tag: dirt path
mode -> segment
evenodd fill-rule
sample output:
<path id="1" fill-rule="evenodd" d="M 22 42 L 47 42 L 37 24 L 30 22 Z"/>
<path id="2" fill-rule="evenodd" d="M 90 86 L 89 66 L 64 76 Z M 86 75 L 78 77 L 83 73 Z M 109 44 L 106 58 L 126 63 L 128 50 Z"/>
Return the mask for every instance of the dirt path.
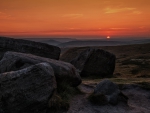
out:
<path id="1" fill-rule="evenodd" d="M 88 84 L 90 85 L 85 84 L 81 84 L 79 87 L 84 94 L 81 94 L 76 96 L 72 99 L 70 104 L 70 108 L 67 113 L 150 113 L 150 91 L 142 89 L 140 87 L 129 85 L 125 87 L 122 91 L 129 99 L 128 102 L 128 106 L 126 103 L 120 102 L 115 106 L 111 105 L 99 106 L 91 104 L 87 99 L 87 96 L 91 93 L 92 93 L 94 88 L 94 84 Z"/>

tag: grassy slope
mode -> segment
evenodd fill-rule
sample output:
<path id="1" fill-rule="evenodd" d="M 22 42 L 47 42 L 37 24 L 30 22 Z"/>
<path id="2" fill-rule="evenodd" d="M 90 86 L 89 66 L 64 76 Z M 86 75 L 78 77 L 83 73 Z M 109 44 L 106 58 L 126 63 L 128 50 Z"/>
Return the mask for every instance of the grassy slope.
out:
<path id="1" fill-rule="evenodd" d="M 137 45 L 130 45 L 122 46 L 102 47 L 94 47 L 97 48 L 103 49 L 115 54 L 117 59 L 116 60 L 116 66 L 114 74 L 114 78 L 108 78 L 112 81 L 118 84 L 119 84 L 120 89 L 123 85 L 121 84 L 136 84 L 145 89 L 146 89 L 150 90 L 150 44 L 141 44 Z M 77 95 L 71 102 L 72 102 L 71 107 L 69 110 L 70 111 L 80 111 L 84 112 L 84 109 L 94 112 L 95 112 L 95 106 L 94 105 L 94 109 L 89 109 L 93 107 L 90 103 L 89 107 L 88 104 L 87 97 L 83 96 L 81 96 L 81 97 Z M 96 79 L 86 78 L 82 78 L 82 84 L 78 87 L 86 92 L 88 91 L 89 92 L 85 94 L 87 95 L 91 94 L 93 92 L 93 88 L 101 81 L 104 79 Z M 61 55 L 61 60 L 69 62 L 74 58 L 82 51 L 88 48 L 89 47 L 81 47 L 77 48 L 73 48 L 69 49 Z M 129 108 L 124 108 L 123 106 L 119 106 L 119 107 L 114 106 L 114 109 L 111 108 L 111 106 L 103 106 L 99 109 L 96 109 L 96 110 L 100 112 L 102 110 L 106 108 L 111 110 L 109 112 L 115 111 L 119 112 L 123 110 L 127 111 L 126 110 Z M 136 97 L 136 93 L 138 92 L 133 91 L 131 94 L 127 91 L 126 95 L 127 94 L 132 96 L 132 99 L 129 95 L 129 104 L 137 103 L 135 100 L 139 99 L 137 98 L 132 100 L 133 97 Z M 140 105 L 141 103 L 142 105 L 145 101 L 143 99 L 142 95 L 145 94 L 145 91 L 144 93 L 139 91 L 140 92 L 137 93 L 141 95 L 140 99 L 141 99 Z M 101 99 L 97 101 L 97 99 L 96 97 L 96 102 L 103 102 L 103 99 L 105 98 L 99 98 L 99 96 L 98 94 L 98 99 Z M 132 59 L 142 59 L 142 63 L 137 60 L 132 61 Z M 133 108 L 133 111 L 139 110 L 140 107 L 139 106 L 134 110 Z M 81 111 L 80 108 L 81 105 L 83 109 Z M 99 95 L 101 96 L 103 96 L 103 95 Z M 148 105 L 147 102 L 146 105 Z M 90 88 L 90 93 L 89 91 Z M 118 110 L 121 109 L 120 111 Z"/>
<path id="2" fill-rule="evenodd" d="M 116 66 L 114 74 L 115 77 L 131 78 L 138 77 L 150 77 L 150 43 L 146 44 L 137 44 L 133 45 L 115 46 L 98 46 L 93 48 L 98 48 L 103 49 L 112 53 L 116 55 L 117 59 L 116 60 Z M 71 48 L 69 49 L 61 55 L 61 60 L 69 62 L 74 58 L 82 51 L 90 47 L 77 47 L 75 48 Z M 138 59 L 139 59 L 143 60 L 139 62 Z M 133 60 L 136 59 L 136 61 L 130 61 Z"/>

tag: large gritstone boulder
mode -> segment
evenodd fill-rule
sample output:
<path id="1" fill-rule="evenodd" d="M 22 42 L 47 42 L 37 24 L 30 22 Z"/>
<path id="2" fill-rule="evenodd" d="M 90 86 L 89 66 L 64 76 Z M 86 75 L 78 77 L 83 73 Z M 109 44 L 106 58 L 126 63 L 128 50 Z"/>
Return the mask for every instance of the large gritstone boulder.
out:
<path id="1" fill-rule="evenodd" d="M 96 87 L 94 90 L 94 94 L 97 95 L 97 94 L 105 96 L 106 100 L 105 99 L 106 102 L 104 103 L 109 103 L 115 105 L 117 104 L 119 100 L 127 102 L 127 98 L 128 99 L 119 89 L 118 85 L 114 83 L 109 80 L 106 79 L 106 80 L 101 81 Z"/>
<path id="2" fill-rule="evenodd" d="M 45 62 L 49 63 L 52 67 L 57 80 L 57 83 L 64 82 L 64 81 L 71 85 L 72 86 L 78 86 L 81 82 L 81 78 L 79 74 L 76 69 L 72 64 L 60 61 L 47 58 L 45 58 L 37 56 L 31 54 L 27 54 L 14 52 L 6 52 L 3 57 L 1 61 L 0 62 L 0 73 L 2 73 L 12 71 L 19 70 L 29 66 L 32 65 L 43 62 Z"/>
<path id="3" fill-rule="evenodd" d="M 113 54 L 108 52 L 101 49 L 95 49 L 89 48 L 91 49 L 88 49 L 80 53 L 81 54 L 76 57 L 76 58 L 71 61 L 71 65 L 72 64 L 78 69 L 79 69 L 81 77 L 82 76 L 89 76 L 106 77 L 111 77 L 113 74 L 115 67 L 115 62 L 116 58 Z"/>
<path id="4" fill-rule="evenodd" d="M 0 37 L 0 50 L 1 52 L 0 57 L 2 57 L 4 52 L 8 51 L 12 51 L 24 53 L 30 53 L 35 55 L 44 57 L 58 60 L 60 55 L 60 51 L 61 51 L 59 47 L 54 46 L 38 42 L 36 42 L 25 40 L 20 39 L 4 38 Z"/>
<path id="5" fill-rule="evenodd" d="M 8 72 L 0 74 L 0 111 L 4 113 L 42 113 L 47 109 L 48 105 L 48 101 L 52 95 L 56 88 L 57 84 L 56 85 L 56 80 L 54 74 L 54 72 L 51 66 L 47 63 L 41 63 L 23 69 L 21 70 Z"/>

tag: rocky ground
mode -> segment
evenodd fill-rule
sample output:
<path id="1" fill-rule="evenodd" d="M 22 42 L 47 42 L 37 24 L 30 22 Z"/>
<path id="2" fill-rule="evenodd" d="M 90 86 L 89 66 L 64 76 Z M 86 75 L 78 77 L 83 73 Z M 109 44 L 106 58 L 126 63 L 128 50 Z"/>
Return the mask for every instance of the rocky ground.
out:
<path id="1" fill-rule="evenodd" d="M 146 90 L 136 85 L 126 85 L 126 88 L 125 88 L 121 90 L 129 99 L 127 104 L 123 102 L 119 102 L 118 104 L 114 106 L 109 104 L 109 105 L 100 106 L 96 105 L 94 105 L 88 101 L 87 97 L 92 93 L 96 84 L 97 83 L 90 84 L 92 83 L 87 83 L 83 81 L 83 82 L 79 87 L 83 93 L 76 96 L 71 100 L 71 106 L 68 112 L 66 113 L 150 113 L 150 90 Z"/>
<path id="2" fill-rule="evenodd" d="M 61 113 L 150 113 L 150 44 L 136 45 L 123 46 L 115 47 L 98 47 L 90 48 L 92 47 L 74 48 L 70 49 L 60 56 L 60 48 L 39 43 L 22 40 L 17 40 L 9 38 L 0 38 L 0 113 Z M 91 102 L 91 98 L 95 101 L 101 102 L 102 106 Z M 103 79 L 108 77 L 112 77 L 106 80 Z M 50 52 L 49 56 L 46 55 Z"/>
<path id="3" fill-rule="evenodd" d="M 94 105 L 87 100 L 88 96 L 94 91 L 94 87 L 102 80 L 98 79 L 92 79 L 94 78 L 83 79 L 82 83 L 79 87 L 84 94 L 81 94 L 74 97 L 71 101 L 71 106 L 68 112 L 66 113 L 150 113 L 150 89 L 148 84 L 150 83 L 150 78 L 149 80 L 150 74 L 150 48 L 150 44 L 135 44 L 137 45 L 132 45 L 105 47 L 93 47 L 103 49 L 115 54 L 116 56 L 116 65 L 114 73 L 115 78 L 111 78 L 110 80 L 118 84 L 125 84 L 126 87 L 121 89 L 122 93 L 128 97 L 128 103 L 119 102 L 118 104 L 114 106 L 109 104 L 109 105 L 100 106 L 96 105 Z M 60 59 L 64 61 L 70 62 L 72 58 L 74 58 L 80 53 L 85 50 L 89 48 L 90 47 L 79 47 L 77 48 L 69 48 L 62 49 L 63 53 Z M 139 86 L 139 84 L 145 84 L 145 86 L 143 87 Z"/>

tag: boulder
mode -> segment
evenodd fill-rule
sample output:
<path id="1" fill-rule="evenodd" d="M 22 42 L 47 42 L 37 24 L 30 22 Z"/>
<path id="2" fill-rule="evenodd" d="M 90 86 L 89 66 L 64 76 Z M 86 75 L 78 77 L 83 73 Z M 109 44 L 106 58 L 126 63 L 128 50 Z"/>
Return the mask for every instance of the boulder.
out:
<path id="1" fill-rule="evenodd" d="M 1 52 L 0 59 L 1 57 L 2 56 L 4 52 L 8 51 L 12 51 L 24 53 L 30 53 L 35 55 L 44 57 L 58 60 L 60 55 L 60 51 L 61 51 L 59 47 L 54 46 L 43 43 L 31 41 L 19 39 L 8 38 L 4 38 L 0 37 L 0 52 L 1 50 L 0 54 Z"/>
<path id="2" fill-rule="evenodd" d="M 102 81 L 95 87 L 94 92 L 94 94 L 101 94 L 106 95 L 104 96 L 108 99 L 106 99 L 106 103 L 109 103 L 115 105 L 118 103 L 119 99 L 127 102 L 127 98 L 128 99 L 119 89 L 118 85 L 114 83 L 109 80 L 107 80 L 107 79 Z"/>
<path id="3" fill-rule="evenodd" d="M 4 113 L 42 113 L 47 109 L 48 105 L 48 101 L 52 95 L 56 88 L 56 81 L 52 67 L 47 63 L 38 63 L 40 64 L 33 65 L 29 67 L 17 71 L 13 71 L 0 74 L 0 111 Z"/>
<path id="4" fill-rule="evenodd" d="M 86 50 L 85 50 L 79 54 L 76 58 L 71 61 L 71 65 L 72 64 L 80 71 L 80 75 L 83 76 L 89 76 L 106 77 L 111 77 L 113 74 L 115 67 L 115 62 L 116 58 L 113 54 L 108 52 L 101 49 L 96 49 L 90 48 Z"/>
<path id="5" fill-rule="evenodd" d="M 49 63 L 52 67 L 54 71 L 54 73 L 56 77 L 57 83 L 64 82 L 66 82 L 72 86 L 78 86 L 81 82 L 81 78 L 79 74 L 76 69 L 72 64 L 61 61 L 41 57 L 30 54 L 19 53 L 15 52 L 6 52 L 3 57 L 1 61 L 0 62 L 0 73 L 2 73 L 6 72 L 19 70 L 29 66 L 32 65 L 43 62 L 45 62 Z"/>

